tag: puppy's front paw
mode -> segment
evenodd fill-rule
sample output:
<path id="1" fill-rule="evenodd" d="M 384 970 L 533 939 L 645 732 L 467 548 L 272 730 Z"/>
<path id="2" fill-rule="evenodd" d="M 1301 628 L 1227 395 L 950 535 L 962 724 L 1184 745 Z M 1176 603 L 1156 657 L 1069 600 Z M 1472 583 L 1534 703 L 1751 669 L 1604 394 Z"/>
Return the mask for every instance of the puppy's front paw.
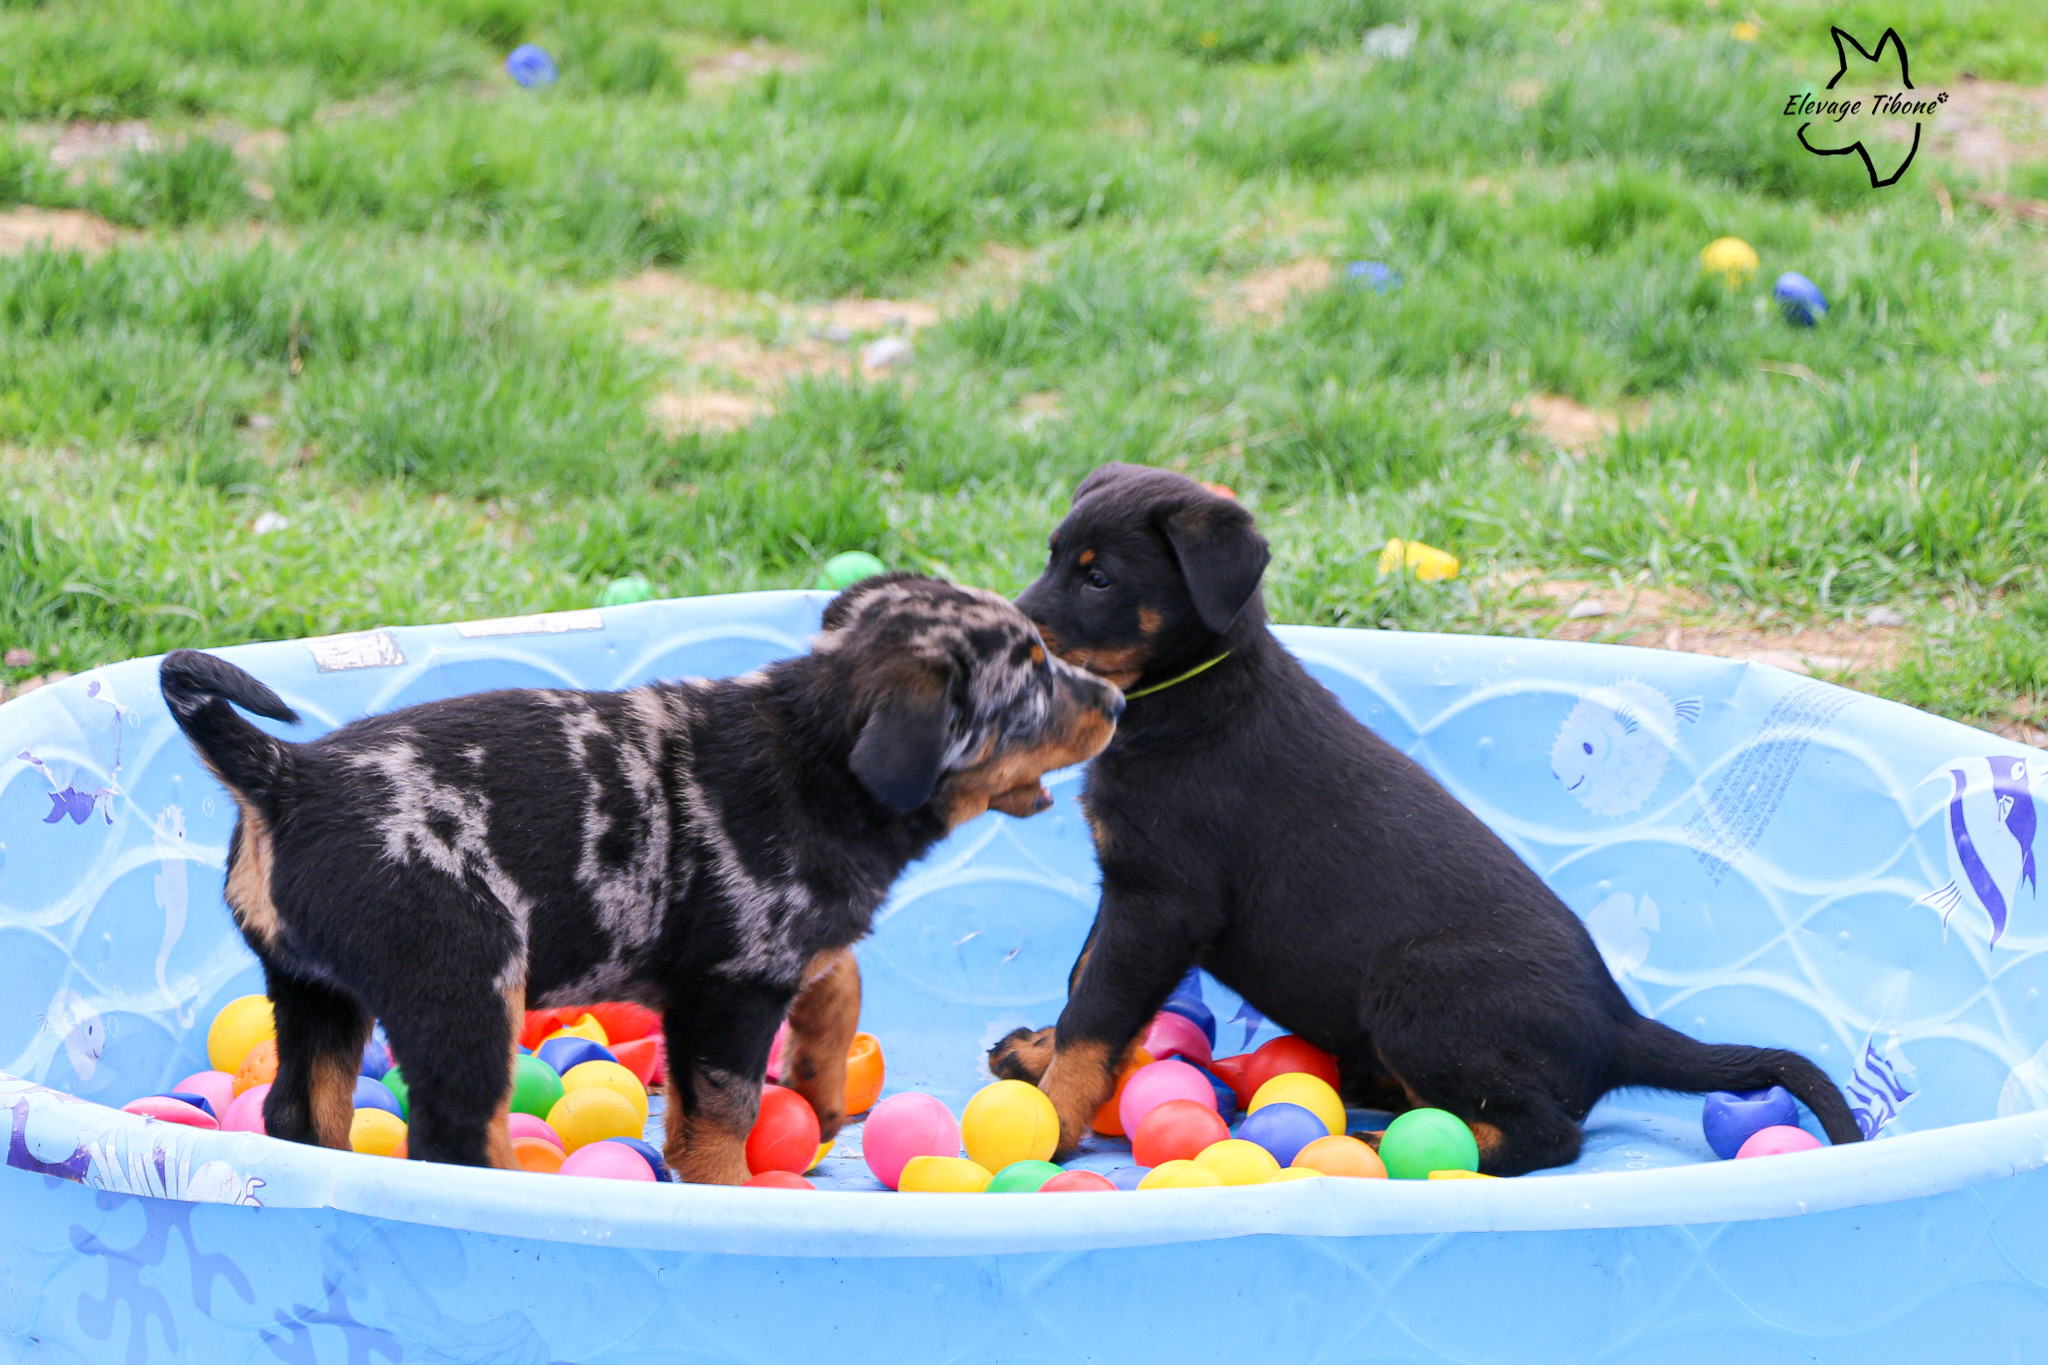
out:
<path id="1" fill-rule="evenodd" d="M 1034 1030 L 1019 1027 L 988 1050 L 988 1065 L 991 1073 L 1000 1079 L 1018 1080 L 1036 1085 L 1050 1064 L 1054 1048 L 1054 1030 L 1050 1028 Z"/>

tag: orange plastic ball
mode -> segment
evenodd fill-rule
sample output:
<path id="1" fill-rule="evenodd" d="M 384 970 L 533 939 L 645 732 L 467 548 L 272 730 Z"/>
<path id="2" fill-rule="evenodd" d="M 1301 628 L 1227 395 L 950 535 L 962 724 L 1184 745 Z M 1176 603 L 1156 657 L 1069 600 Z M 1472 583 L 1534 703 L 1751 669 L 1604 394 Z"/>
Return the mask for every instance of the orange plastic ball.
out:
<path id="1" fill-rule="evenodd" d="M 239 1095 L 259 1084 L 274 1083 L 278 1068 L 278 1052 L 276 1039 L 272 1037 L 261 1040 L 251 1047 L 235 1074 L 234 1093 Z"/>
<path id="2" fill-rule="evenodd" d="M 1143 1047 L 1134 1047 L 1119 1072 L 1113 1092 L 1090 1120 L 1090 1127 L 1100 1135 L 1114 1137 L 1127 1136 L 1123 1128 L 1119 1111 L 1119 1105 L 1126 1083 L 1137 1070 L 1155 1060 Z"/>
<path id="3" fill-rule="evenodd" d="M 865 1032 L 860 1032 L 855 1035 L 849 1050 L 846 1075 L 845 1112 L 851 1116 L 865 1113 L 878 1102 L 884 1085 L 885 1065 L 881 1046 L 875 1036 Z"/>
<path id="4" fill-rule="evenodd" d="M 1376 1151 L 1364 1141 L 1344 1135 L 1332 1135 L 1311 1141 L 1298 1151 L 1291 1164 L 1291 1168 L 1312 1170 L 1330 1176 L 1387 1179 L 1387 1169 Z"/>
<path id="5" fill-rule="evenodd" d="M 561 1149 L 539 1137 L 521 1137 L 513 1139 L 512 1144 L 514 1156 L 523 1171 L 550 1174 L 558 1173 L 566 1155 Z"/>

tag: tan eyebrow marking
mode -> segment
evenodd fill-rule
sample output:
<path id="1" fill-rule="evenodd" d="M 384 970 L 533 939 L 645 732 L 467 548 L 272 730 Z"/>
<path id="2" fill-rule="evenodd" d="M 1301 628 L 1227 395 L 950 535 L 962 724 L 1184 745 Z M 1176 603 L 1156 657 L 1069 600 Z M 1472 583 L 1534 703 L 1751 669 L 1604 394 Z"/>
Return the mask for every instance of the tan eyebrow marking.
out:
<path id="1" fill-rule="evenodd" d="M 1078 558 L 1078 563 L 1082 566 L 1088 566 L 1094 561 L 1097 556 L 1097 552 L 1093 549 L 1088 549 L 1081 552 Z"/>
<path id="2" fill-rule="evenodd" d="M 1046 656 L 1045 651 L 1042 646 L 1034 645 L 1031 650 L 1031 656 L 1034 664 L 1043 664 L 1046 660 Z"/>

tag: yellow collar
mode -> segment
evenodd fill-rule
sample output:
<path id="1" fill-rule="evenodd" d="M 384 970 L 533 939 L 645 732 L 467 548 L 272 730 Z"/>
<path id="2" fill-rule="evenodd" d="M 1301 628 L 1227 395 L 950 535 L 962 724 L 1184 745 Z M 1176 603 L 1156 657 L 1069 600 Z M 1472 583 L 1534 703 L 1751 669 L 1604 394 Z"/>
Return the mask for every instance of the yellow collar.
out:
<path id="1" fill-rule="evenodd" d="M 1124 693 L 1126 700 L 1134 699 L 1159 692 L 1195 677 L 1229 657 L 1232 651 L 1227 650 L 1169 680 L 1134 691 Z"/>

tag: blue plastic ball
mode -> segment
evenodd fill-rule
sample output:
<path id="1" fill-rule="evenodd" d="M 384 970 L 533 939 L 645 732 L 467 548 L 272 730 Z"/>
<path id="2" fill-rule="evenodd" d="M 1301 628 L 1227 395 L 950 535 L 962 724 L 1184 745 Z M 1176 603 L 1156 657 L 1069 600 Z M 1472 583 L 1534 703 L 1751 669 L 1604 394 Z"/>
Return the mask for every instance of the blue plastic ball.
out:
<path id="1" fill-rule="evenodd" d="M 1135 1191 L 1139 1183 L 1149 1172 L 1149 1168 L 1134 1166 L 1123 1166 L 1111 1170 L 1105 1173 L 1107 1178 L 1121 1191 Z"/>
<path id="2" fill-rule="evenodd" d="M 504 64 L 507 72 L 521 87 L 530 88 L 555 82 L 558 75 L 556 66 L 549 53 L 538 45 L 527 43 L 516 47 L 507 57 Z"/>
<path id="3" fill-rule="evenodd" d="M 379 1081 L 390 1070 L 394 1063 L 385 1032 L 381 1024 L 373 1026 L 371 1037 L 365 1042 L 359 1074 Z"/>
<path id="4" fill-rule="evenodd" d="M 1220 1078 L 1205 1068 L 1197 1066 L 1196 1069 L 1201 1072 L 1210 1083 L 1216 1094 L 1218 1111 L 1222 1115 L 1227 1116 L 1237 1111 L 1237 1101 L 1235 1092 Z"/>
<path id="5" fill-rule="evenodd" d="M 1774 285 L 1773 294 L 1787 320 L 1797 326 L 1812 327 L 1827 316 L 1828 306 L 1822 291 L 1812 280 L 1796 272 L 1785 272 L 1779 276 Z"/>
<path id="6" fill-rule="evenodd" d="M 1723 1160 L 1733 1159 L 1745 1141 L 1763 1128 L 1774 1126 L 1799 1126 L 1797 1103 L 1791 1094 L 1779 1085 L 1767 1089 L 1741 1092 L 1710 1092 L 1705 1096 L 1702 1119 L 1703 1133 L 1710 1147 Z"/>
<path id="7" fill-rule="evenodd" d="M 1289 1166 L 1298 1152 L 1312 1141 L 1330 1135 L 1329 1129 L 1322 1119 L 1306 1108 L 1290 1103 L 1277 1102 L 1266 1104 L 1248 1116 L 1240 1126 L 1235 1136 L 1264 1148 L 1284 1167 Z"/>
<path id="8" fill-rule="evenodd" d="M 657 1181 L 672 1181 L 676 1178 L 666 1165 L 661 1153 L 651 1144 L 639 1138 L 627 1137 L 616 1137 L 604 1140 L 618 1143 L 632 1148 L 647 1161 L 654 1174 Z"/>
<path id="9" fill-rule="evenodd" d="M 356 1083 L 353 1100 L 354 1107 L 358 1110 L 374 1108 L 383 1110 L 402 1119 L 406 1116 L 396 1096 L 380 1079 L 360 1075 Z"/>
<path id="10" fill-rule="evenodd" d="M 1400 288 L 1403 282 L 1400 273 L 1382 262 L 1361 260 L 1352 262 L 1346 267 L 1345 276 L 1353 285 L 1368 287 L 1379 293 L 1386 294 Z"/>
<path id="11" fill-rule="evenodd" d="M 617 1062 L 616 1056 L 608 1049 L 588 1039 L 572 1036 L 549 1039 L 541 1045 L 537 1052 L 538 1057 L 559 1075 L 564 1075 L 575 1066 L 587 1061 L 598 1060 Z"/>
<path id="12" fill-rule="evenodd" d="M 1217 1029 L 1214 1015 L 1199 998 L 1176 995 L 1167 1001 L 1162 1008 L 1162 1012 L 1171 1012 L 1188 1019 L 1201 1028 L 1212 1049 L 1215 1045 Z"/>

